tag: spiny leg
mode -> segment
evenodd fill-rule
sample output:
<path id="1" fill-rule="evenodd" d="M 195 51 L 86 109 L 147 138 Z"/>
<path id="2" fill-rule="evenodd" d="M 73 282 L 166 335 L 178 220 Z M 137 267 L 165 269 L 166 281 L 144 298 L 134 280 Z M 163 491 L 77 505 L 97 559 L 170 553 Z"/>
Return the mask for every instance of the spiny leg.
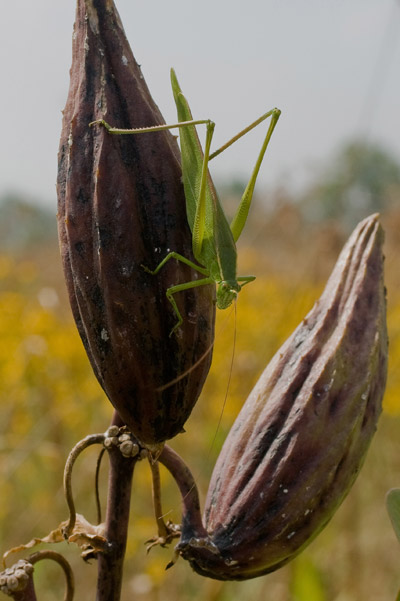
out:
<path id="1" fill-rule="evenodd" d="M 231 230 L 236 243 L 241 233 L 246 222 L 253 194 L 256 181 L 260 168 L 263 159 L 271 137 L 281 113 L 279 109 L 274 108 L 263 115 L 232 138 L 225 144 L 216 151 L 210 155 L 209 160 L 213 159 L 239 139 L 269 117 L 271 117 L 271 121 L 265 138 L 250 179 L 243 195 L 236 213 L 231 223 Z"/>
<path id="2" fill-rule="evenodd" d="M 180 128 L 193 125 L 207 124 L 211 121 L 207 119 L 199 120 L 191 120 L 169 125 L 170 124 L 164 124 L 152 126 L 137 128 L 119 128 L 111 126 L 110 124 L 103 119 L 99 119 L 89 123 L 89 126 L 100 125 L 104 127 L 107 131 L 109 133 L 113 135 L 130 135 L 150 132 L 154 132 L 167 130 L 175 128 Z"/>
<path id="3" fill-rule="evenodd" d="M 281 113 L 278 109 L 273 109 L 271 116 L 271 121 L 268 130 L 251 176 L 236 213 L 231 223 L 231 230 L 235 241 L 237 241 L 242 231 L 247 219 L 256 181 L 266 150 L 275 127 Z"/>
<path id="4" fill-rule="evenodd" d="M 279 109 L 275 108 L 260 116 L 260 117 L 227 141 L 225 144 L 211 154 L 210 155 L 209 160 L 211 160 L 220 154 L 245 135 L 269 117 L 271 116 L 273 121 L 275 121 L 273 128 L 273 130 L 278 120 L 281 113 Z"/>

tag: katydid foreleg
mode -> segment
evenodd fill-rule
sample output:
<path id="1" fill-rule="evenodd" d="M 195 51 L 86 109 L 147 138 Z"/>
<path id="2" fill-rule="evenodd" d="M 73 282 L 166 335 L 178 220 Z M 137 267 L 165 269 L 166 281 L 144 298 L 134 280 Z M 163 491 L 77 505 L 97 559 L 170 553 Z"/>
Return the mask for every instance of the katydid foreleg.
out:
<path id="1" fill-rule="evenodd" d="M 256 278 L 256 276 L 238 276 L 238 282 L 242 283 L 241 284 L 241 288 L 247 284 L 255 280 Z"/>
<path id="2" fill-rule="evenodd" d="M 169 287 L 166 291 L 166 296 L 171 304 L 178 319 L 178 320 L 169 335 L 171 336 L 182 323 L 183 319 L 176 302 L 174 298 L 174 294 L 185 290 L 204 285 L 211 284 L 215 281 L 209 277 L 206 277 L 201 279 L 179 284 Z M 141 265 L 145 271 L 152 275 L 156 275 L 170 259 L 175 259 L 187 265 L 196 271 L 197 271 L 203 275 L 208 276 L 209 275 L 207 269 L 200 267 L 182 255 L 173 251 L 166 256 L 154 270 L 150 270 L 147 266 Z"/>
<path id="3" fill-rule="evenodd" d="M 170 336 L 179 328 L 183 321 L 183 319 L 174 298 L 174 294 L 197 287 L 215 283 L 213 279 L 209 277 L 184 283 L 175 285 L 170 287 L 166 290 L 166 296 L 174 309 L 175 313 L 178 318 L 177 322 L 171 331 L 169 335 Z"/>

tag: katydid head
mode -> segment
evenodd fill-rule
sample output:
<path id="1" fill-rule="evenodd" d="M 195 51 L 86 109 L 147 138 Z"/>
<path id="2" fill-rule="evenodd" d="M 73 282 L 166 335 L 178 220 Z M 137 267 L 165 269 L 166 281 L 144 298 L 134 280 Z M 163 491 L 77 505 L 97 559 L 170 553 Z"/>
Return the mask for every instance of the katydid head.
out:
<path id="1" fill-rule="evenodd" d="M 225 280 L 218 283 L 216 298 L 217 306 L 220 309 L 224 309 L 228 308 L 237 297 L 238 292 L 241 290 L 241 285 L 237 281 L 233 280 Z"/>

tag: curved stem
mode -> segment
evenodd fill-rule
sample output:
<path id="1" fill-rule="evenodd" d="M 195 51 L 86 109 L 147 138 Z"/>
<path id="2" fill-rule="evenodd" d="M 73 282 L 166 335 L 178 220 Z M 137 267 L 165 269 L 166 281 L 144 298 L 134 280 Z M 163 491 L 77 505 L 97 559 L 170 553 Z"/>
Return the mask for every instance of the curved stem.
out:
<path id="1" fill-rule="evenodd" d="M 182 540 L 185 540 L 185 531 L 189 532 L 191 537 L 208 537 L 207 532 L 203 525 L 201 516 L 198 490 L 193 476 L 190 470 L 181 457 L 169 446 L 165 445 L 163 450 L 158 459 L 170 472 L 174 478 L 181 492 L 183 506 L 182 525 Z"/>
<path id="2" fill-rule="evenodd" d="M 163 514 L 161 500 L 161 489 L 160 476 L 158 462 L 153 462 L 149 459 L 149 464 L 151 469 L 152 475 L 152 491 L 154 512 L 158 530 L 158 537 L 167 539 L 168 531 L 166 525 L 163 518 Z"/>
<path id="3" fill-rule="evenodd" d="M 43 559 L 48 559 L 52 560 L 56 562 L 60 565 L 64 572 L 66 580 L 66 589 L 64 597 L 64 601 L 72 601 L 74 593 L 74 578 L 73 573 L 71 567 L 69 563 L 63 556 L 56 552 L 51 550 L 42 550 L 37 552 L 30 555 L 27 559 L 32 565 Z"/>
<path id="4" fill-rule="evenodd" d="M 97 524 L 101 524 L 101 504 L 99 492 L 99 478 L 101 463 L 104 454 L 106 450 L 103 446 L 100 452 L 97 461 L 96 465 L 95 480 L 95 497 L 97 513 Z"/>
<path id="5" fill-rule="evenodd" d="M 70 515 L 68 523 L 63 530 L 63 534 L 66 539 L 70 536 L 75 525 L 76 517 L 75 505 L 73 500 L 71 480 L 72 478 L 72 469 L 77 458 L 84 449 L 94 444 L 102 444 L 106 435 L 102 434 L 94 434 L 86 437 L 78 443 L 71 451 L 67 459 L 64 471 L 64 491 Z"/>

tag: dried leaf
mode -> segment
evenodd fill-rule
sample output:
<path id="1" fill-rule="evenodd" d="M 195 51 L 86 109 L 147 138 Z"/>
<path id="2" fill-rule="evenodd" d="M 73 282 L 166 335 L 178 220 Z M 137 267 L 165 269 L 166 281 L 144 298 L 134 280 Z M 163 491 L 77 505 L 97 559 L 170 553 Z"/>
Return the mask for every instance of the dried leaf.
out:
<path id="1" fill-rule="evenodd" d="M 105 529 L 104 524 L 94 525 L 87 521 L 82 514 L 76 514 L 76 522 L 72 534 L 69 536 L 68 541 L 76 544 L 82 549 L 85 554 L 90 546 L 90 551 L 97 552 L 103 552 L 108 540 L 104 537 Z M 36 546 L 43 543 L 50 544 L 65 542 L 63 531 L 69 522 L 64 520 L 56 529 L 51 531 L 48 535 L 41 538 L 34 538 L 25 544 L 22 544 L 7 551 L 3 555 L 3 564 L 5 568 L 5 560 L 12 554 L 18 553 L 25 550 L 31 549 Z"/>

